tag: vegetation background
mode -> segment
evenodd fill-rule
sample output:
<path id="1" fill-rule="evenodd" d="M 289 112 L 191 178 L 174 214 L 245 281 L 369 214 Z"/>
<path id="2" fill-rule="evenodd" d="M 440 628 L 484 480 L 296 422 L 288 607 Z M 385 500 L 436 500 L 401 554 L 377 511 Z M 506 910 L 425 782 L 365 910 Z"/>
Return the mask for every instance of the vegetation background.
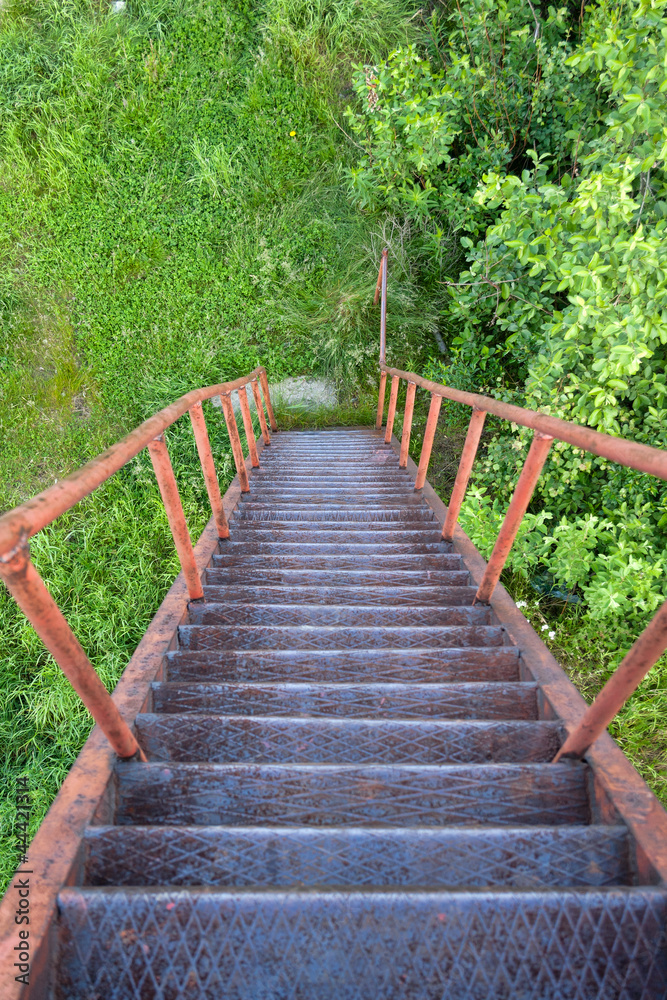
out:
<path id="1" fill-rule="evenodd" d="M 76 468 L 188 388 L 236 377 L 262 362 L 273 379 L 301 373 L 326 374 L 337 382 L 340 408 L 325 418 L 333 423 L 370 421 L 377 381 L 377 314 L 371 302 L 381 248 L 390 247 L 389 362 L 462 388 L 481 391 L 655 444 L 667 446 L 665 357 L 667 353 L 665 157 L 667 0 L 605 0 L 556 8 L 523 0 L 467 0 L 421 5 L 407 0 L 128 0 L 121 11 L 97 0 L 3 0 L 0 26 L 0 509 L 8 509 Z M 587 697 L 594 695 L 665 595 L 667 493 L 663 484 L 556 445 L 516 547 L 505 581 Z M 179 567 L 149 463 L 143 455 L 32 542 L 35 562 L 107 685 L 112 688 Z M 0 594 L 3 843 L 12 845 L 14 779 L 25 772 L 34 791 L 33 833 L 90 729 L 88 716 L 4 590 Z M 528 444 L 525 433 L 490 421 L 462 523 L 487 554 Z M 666 664 L 654 669 L 616 722 L 613 733 L 658 794 L 667 800 Z M 208 516 L 188 422 L 179 421 L 168 438 L 191 531 L 196 538 Z M 446 405 L 430 475 L 447 501 L 467 417 L 462 407 Z M 207 413 L 223 487 L 232 477 L 232 464 L 218 412 Z M 9 879 L 19 855 L 5 848 L 0 878 Z M 423 400 L 416 413 L 414 447 L 426 417 Z"/>

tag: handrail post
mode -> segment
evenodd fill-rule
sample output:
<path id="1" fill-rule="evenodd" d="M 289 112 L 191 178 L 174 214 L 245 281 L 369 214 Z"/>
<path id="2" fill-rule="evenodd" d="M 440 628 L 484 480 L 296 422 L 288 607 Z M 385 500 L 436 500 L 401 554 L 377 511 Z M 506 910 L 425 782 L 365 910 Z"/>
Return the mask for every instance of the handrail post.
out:
<path id="1" fill-rule="evenodd" d="M 230 536 L 229 526 L 224 511 L 218 480 L 203 412 L 202 402 L 197 402 L 189 411 L 197 448 L 212 512 L 217 529 L 219 538 L 226 539 Z"/>
<path id="2" fill-rule="evenodd" d="M 399 376 L 393 376 L 392 378 L 389 403 L 384 442 L 390 444 L 392 435 L 396 408 L 399 384 Z"/>
<path id="3" fill-rule="evenodd" d="M 403 427 L 400 452 L 399 463 L 399 468 L 406 468 L 408 455 L 416 389 L 416 383 L 410 381 L 407 387 L 403 423 Z"/>
<path id="4" fill-rule="evenodd" d="M 265 370 L 261 368 L 259 375 L 270 425 L 273 432 L 277 432 L 278 429 L 271 401 L 267 375 Z"/>
<path id="5" fill-rule="evenodd" d="M 423 441 L 419 465 L 414 489 L 417 490 L 423 488 L 425 482 L 441 404 L 442 398 L 439 394 L 432 393 L 428 416 Z"/>
<path id="6" fill-rule="evenodd" d="M 250 488 L 249 482 L 236 421 L 233 410 L 230 392 L 220 396 L 223 413 L 226 424 L 236 468 L 242 492 L 249 492 Z"/>
<path id="7" fill-rule="evenodd" d="M 386 322 L 387 300 L 387 280 L 388 258 L 388 249 L 382 250 L 382 263 L 381 267 L 382 271 L 381 308 L 381 330 L 380 361 L 382 364 L 386 363 Z"/>
<path id="8" fill-rule="evenodd" d="M 553 438 L 536 431 L 504 520 L 473 603 L 484 603 L 488 604 L 499 579 L 547 457 Z"/>
<path id="9" fill-rule="evenodd" d="M 585 712 L 578 725 L 566 739 L 555 758 L 554 763 L 563 758 L 579 759 L 584 756 L 594 741 L 600 736 L 652 667 L 667 648 L 667 601 L 665 601 L 652 620 L 630 649 L 614 673 Z"/>
<path id="10" fill-rule="evenodd" d="M 183 573 L 185 578 L 190 600 L 198 600 L 203 598 L 204 594 L 184 513 L 176 481 L 163 434 L 161 434 L 148 443 L 148 448 Z"/>
<path id="11" fill-rule="evenodd" d="M 376 286 L 373 303 L 374 307 L 378 303 L 380 295 L 381 289 L 383 272 L 384 260 L 384 252 L 381 256 L 381 259 Z"/>
<path id="12" fill-rule="evenodd" d="M 238 394 L 242 417 L 246 438 L 248 445 L 251 462 L 253 468 L 257 468 L 260 464 L 256 446 L 256 442 L 248 400 L 246 385 L 238 389 Z"/>
<path id="13" fill-rule="evenodd" d="M 31 561 L 27 537 L 24 537 L 13 550 L 0 559 L 0 575 L 12 596 L 108 740 L 115 753 L 125 759 L 137 756 L 143 761 L 147 760 L 130 728 L 123 718 L 109 693 Z"/>
<path id="14" fill-rule="evenodd" d="M 258 381 L 257 379 L 253 379 L 251 386 L 259 420 L 264 444 L 266 446 L 270 445 L 271 439 L 267 424 Z"/>
<path id="15" fill-rule="evenodd" d="M 385 372 L 381 372 L 379 390 L 378 404 L 376 420 L 376 429 L 380 430 L 382 426 L 386 385 L 387 376 Z"/>
<path id="16" fill-rule="evenodd" d="M 448 542 L 452 541 L 462 502 L 464 498 L 485 421 L 486 412 L 477 408 L 473 408 L 456 478 L 450 499 L 441 539 Z"/>

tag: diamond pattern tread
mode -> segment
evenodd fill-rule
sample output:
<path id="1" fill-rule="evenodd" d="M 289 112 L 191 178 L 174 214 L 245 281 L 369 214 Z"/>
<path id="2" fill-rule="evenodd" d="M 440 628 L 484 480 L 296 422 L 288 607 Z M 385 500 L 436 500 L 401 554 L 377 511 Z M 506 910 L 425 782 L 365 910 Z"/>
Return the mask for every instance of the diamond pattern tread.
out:
<path id="1" fill-rule="evenodd" d="M 342 510 L 338 504 L 327 507 L 305 506 L 299 510 L 290 504 L 283 509 L 272 505 L 253 505 L 249 503 L 244 505 L 232 516 L 235 523 L 247 521 L 258 522 L 276 522 L 281 523 L 302 522 L 315 524 L 322 523 L 348 522 L 353 523 L 379 523 L 390 522 L 408 526 L 418 522 L 431 526 L 434 522 L 433 512 L 428 508 L 418 507 L 414 508 L 390 506 L 384 507 L 353 507 Z"/>
<path id="2" fill-rule="evenodd" d="M 392 682 L 440 683 L 446 681 L 513 681 L 519 679 L 518 649 L 508 646 L 478 648 L 351 650 L 337 651 L 269 650 L 261 651 L 181 650 L 168 652 L 165 657 L 168 678 L 172 680 L 199 680 L 204 676 L 209 680 L 246 681 L 334 681 L 341 683 L 369 680 Z"/>
<path id="3" fill-rule="evenodd" d="M 380 506 L 385 505 L 388 501 L 400 504 L 405 501 L 411 505 L 424 503 L 421 495 L 406 485 L 397 484 L 392 486 L 378 483 L 367 484 L 365 489 L 350 484 L 309 486 L 285 483 L 281 485 L 259 485 L 240 501 L 244 505 L 249 502 L 304 503 L 315 503 L 337 501 L 354 502 L 358 500 Z"/>
<path id="4" fill-rule="evenodd" d="M 384 626 L 403 627 L 438 625 L 450 626 L 489 625 L 491 618 L 490 609 L 484 605 L 470 606 L 408 606 L 397 608 L 383 606 L 292 603 L 270 604 L 210 603 L 199 602 L 189 606 L 190 625 L 238 626 L 301 626 L 380 627 Z"/>
<path id="5" fill-rule="evenodd" d="M 232 541 L 245 547 L 265 543 L 330 544 L 391 545 L 395 542 L 405 544 L 440 544 L 442 535 L 436 526 L 412 524 L 409 528 L 402 527 L 398 533 L 396 527 L 389 529 L 382 523 L 368 523 L 360 527 L 353 524 L 348 528 L 344 523 L 338 522 L 298 528 L 292 524 L 282 524 L 274 523 L 269 527 L 266 522 L 232 522 L 230 528 Z"/>
<path id="6" fill-rule="evenodd" d="M 372 512 L 398 508 L 408 510 L 411 517 L 415 507 L 425 515 L 433 514 L 419 494 L 395 491 L 387 494 L 381 494 L 374 490 L 363 492 L 340 491 L 330 492 L 314 490 L 307 494 L 295 494 L 285 490 L 270 493 L 265 496 L 262 490 L 256 490 L 241 498 L 237 513 L 242 517 L 248 510 L 259 510 L 272 509 L 277 511 L 311 509 L 315 511 L 358 509 Z M 430 516 L 425 517 L 430 520 Z"/>
<path id="7" fill-rule="evenodd" d="M 330 570 L 326 572 L 325 583 L 330 586 L 392 586 L 396 587 L 440 585 L 447 586 L 468 586 L 470 577 L 467 570 L 408 570 L 399 572 L 361 569 L 363 570 Z M 261 579 L 264 584 L 287 585 L 291 584 L 316 586 L 323 583 L 322 573 L 316 570 L 267 568 L 261 570 Z M 249 564 L 245 567 L 208 569 L 206 576 L 208 585 L 228 585 L 234 583 L 256 584 L 258 577 L 258 569 Z"/>
<path id="8" fill-rule="evenodd" d="M 476 592 L 476 588 L 459 584 L 455 586 L 421 586 L 417 587 L 341 585 L 335 587 L 292 584 L 284 585 L 254 586 L 227 583 L 227 585 L 204 585 L 204 598 L 212 603 L 273 604 L 293 604 L 298 601 L 311 605 L 379 605 L 400 608 L 408 606 L 471 606 Z"/>
<path id="9" fill-rule="evenodd" d="M 561 745 L 561 728 L 559 723 L 539 721 L 336 719 L 314 719 L 257 717 L 202 714 L 166 715 L 146 713 L 137 716 L 137 737 L 148 759 L 184 762 L 234 763 L 415 764 L 518 763 L 551 761 Z"/>
<path id="10" fill-rule="evenodd" d="M 309 552 L 295 555 L 262 555 L 262 567 L 284 569 L 324 569 L 349 570 L 374 569 L 395 571 L 400 570 L 462 570 L 463 566 L 460 556 L 446 553 L 429 553 L 394 555 L 371 553 L 343 553 L 329 552 L 322 554 Z M 248 565 L 247 553 L 215 555 L 210 564 L 212 568 L 230 568 Z"/>
<path id="11" fill-rule="evenodd" d="M 375 515 L 388 511 L 400 511 L 406 520 L 415 518 L 430 521 L 432 512 L 424 503 L 420 496 L 413 494 L 383 496 L 351 496 L 348 492 L 332 495 L 321 495 L 314 493 L 307 497 L 291 495 L 284 492 L 273 496 L 264 497 L 258 491 L 242 498 L 234 516 L 240 518 L 249 516 L 249 512 L 274 511 L 278 520 L 284 512 L 295 512 L 304 514 L 310 511 L 313 515 L 326 514 L 330 512 L 352 513 L 361 512 L 368 514 L 370 520 L 375 519 Z"/>
<path id="12" fill-rule="evenodd" d="M 578 764 L 390 765 L 280 765 L 152 763 L 140 764 L 121 762 L 117 767 L 117 824 L 238 825 L 390 826 L 497 825 L 580 825 L 590 820 L 587 787 L 587 767 Z"/>
<path id="13" fill-rule="evenodd" d="M 502 628 L 493 626 L 383 626 L 379 627 L 299 626 L 244 626 L 182 625 L 178 631 L 181 647 L 185 649 L 243 650 L 260 649 L 316 650 L 452 647 L 473 647 L 502 645 L 505 635 Z"/>
<path id="14" fill-rule="evenodd" d="M 667 914 L 667 893 L 657 888 L 493 892 L 489 891 L 411 892 L 277 892 L 157 889 L 67 888 L 60 893 L 61 953 L 66 959 L 55 1000 L 170 1000 L 185 996 L 206 1000 L 340 1000 L 405 1000 L 646 1000 L 660 1000 L 667 989 L 664 925 Z"/>
<path id="15" fill-rule="evenodd" d="M 437 555 L 442 552 L 447 552 L 446 544 L 438 541 L 422 543 L 410 542 L 405 543 L 397 542 L 345 542 L 339 541 L 319 543 L 313 542 L 264 541 L 243 543 L 229 539 L 221 542 L 220 559 L 241 555 L 245 557 L 252 555 L 296 557 L 329 555 L 366 555 L 387 559 L 388 566 L 393 561 L 400 561 L 404 556 Z"/>
<path id="16" fill-rule="evenodd" d="M 537 718 L 537 685 L 530 683 L 412 683 L 362 684 L 358 683 L 276 684 L 217 684 L 206 681 L 193 682 L 154 682 L 152 686 L 153 711 L 164 714 L 192 712 L 249 715 L 354 718 L 402 718 L 516 720 Z"/>
<path id="17" fill-rule="evenodd" d="M 389 886 L 418 889 L 458 887 L 531 889 L 562 885 L 598 887 L 629 884 L 631 877 L 628 839 L 625 827 L 550 827 L 491 829 L 356 829 L 184 827 L 113 827 L 89 828 L 86 837 L 86 883 L 92 885 L 166 885 L 233 886 L 255 888 L 381 888 Z"/>

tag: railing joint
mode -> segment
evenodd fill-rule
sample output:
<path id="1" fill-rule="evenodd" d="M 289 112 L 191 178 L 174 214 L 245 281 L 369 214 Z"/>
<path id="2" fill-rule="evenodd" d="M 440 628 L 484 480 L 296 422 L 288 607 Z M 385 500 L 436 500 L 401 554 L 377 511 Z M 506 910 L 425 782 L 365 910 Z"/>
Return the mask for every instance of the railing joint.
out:
<path id="1" fill-rule="evenodd" d="M 20 534 L 19 540 L 15 546 L 4 553 L 0 556 L 0 563 L 4 564 L 8 564 L 14 560 L 19 555 L 24 552 L 28 561 L 30 558 L 30 550 L 28 533 L 23 529 Z"/>

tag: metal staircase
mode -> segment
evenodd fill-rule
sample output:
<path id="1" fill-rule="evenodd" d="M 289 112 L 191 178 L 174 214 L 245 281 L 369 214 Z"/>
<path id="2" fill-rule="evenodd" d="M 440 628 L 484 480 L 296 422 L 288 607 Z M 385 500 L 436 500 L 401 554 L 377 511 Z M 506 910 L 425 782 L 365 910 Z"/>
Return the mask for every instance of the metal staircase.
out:
<path id="1" fill-rule="evenodd" d="M 459 1000 L 665 998 L 667 893 L 661 885 L 641 885 L 627 827 L 600 814 L 588 765 L 575 761 L 551 762 L 561 743 L 561 722 L 543 717 L 538 686 L 520 670 L 519 651 L 489 606 L 474 605 L 469 571 L 442 535 L 432 509 L 418 493 L 392 447 L 371 429 L 281 434 L 272 444 L 206 570 L 203 601 L 191 603 L 176 648 L 166 654 L 163 680 L 153 682 L 149 709 L 136 717 L 136 733 L 147 760 L 116 763 L 111 821 L 85 830 L 82 884 L 59 891 L 56 1000 L 166 1000 L 170 998 L 332 1000 L 411 998 Z"/>
<path id="2" fill-rule="evenodd" d="M 0 971 L 3 1000 L 620 1000 L 667 1000 L 667 814 L 604 729 L 667 645 L 667 602 L 656 614 L 592 705 L 587 707 L 498 580 L 554 439 L 666 480 L 667 453 L 482 396 L 464 393 L 385 366 L 386 257 L 377 282 L 382 292 L 380 391 L 376 428 L 270 434 L 277 429 L 264 368 L 231 382 L 190 391 L 92 461 L 0 519 L 0 576 L 97 723 L 54 801 L 0 906 Z M 182 569 L 110 696 L 30 559 L 29 540 L 144 450 L 149 451 Z M 456 523 L 487 412 L 535 431 L 488 565 Z M 165 431 L 188 412 L 213 515 L 193 548 L 165 440 Z M 471 420 L 448 508 L 425 480 L 442 397 L 470 406 Z M 222 498 L 201 404 L 219 395 L 238 476 Z M 416 389 L 431 394 L 418 468 L 408 456 Z M 401 382 L 407 383 L 400 444 L 392 435 Z M 248 458 L 244 454 L 231 399 L 238 392 Z M 16 924 L 18 899 L 30 914 L 29 930 Z M 247 390 L 251 390 L 262 439 L 257 442 Z M 384 396 L 388 376 L 392 381 L 384 433 Z"/>

